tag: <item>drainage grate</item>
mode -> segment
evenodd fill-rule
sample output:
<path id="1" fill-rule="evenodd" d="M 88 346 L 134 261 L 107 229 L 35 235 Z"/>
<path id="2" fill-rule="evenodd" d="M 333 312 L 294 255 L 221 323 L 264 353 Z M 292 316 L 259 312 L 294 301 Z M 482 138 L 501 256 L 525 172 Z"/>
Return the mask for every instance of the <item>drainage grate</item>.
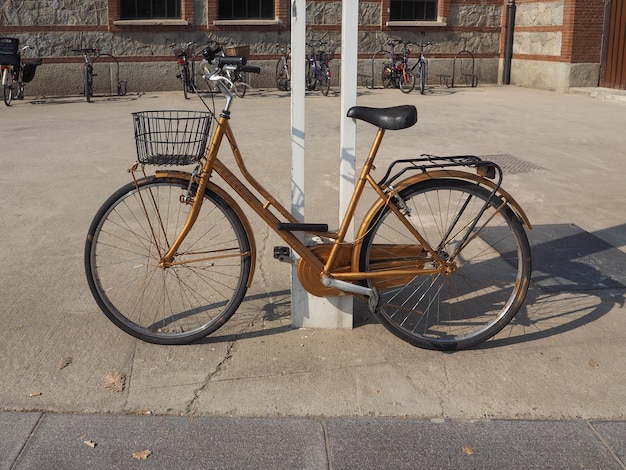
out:
<path id="1" fill-rule="evenodd" d="M 500 166 L 503 170 L 505 174 L 514 174 L 536 172 L 541 171 L 545 171 L 545 168 L 543 168 L 530 162 L 523 160 L 509 154 L 497 154 L 495 155 L 484 155 L 479 157 L 482 159 L 492 161 Z"/>

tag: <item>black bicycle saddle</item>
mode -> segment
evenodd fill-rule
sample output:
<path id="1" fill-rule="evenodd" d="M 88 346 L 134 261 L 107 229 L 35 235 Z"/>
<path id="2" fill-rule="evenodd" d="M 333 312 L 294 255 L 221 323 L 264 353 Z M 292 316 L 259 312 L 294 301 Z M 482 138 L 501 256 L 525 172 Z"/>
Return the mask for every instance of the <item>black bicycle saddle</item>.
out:
<path id="1" fill-rule="evenodd" d="M 417 121 L 417 110 L 415 106 L 411 105 L 403 105 L 399 106 L 384 108 L 376 108 L 360 106 L 356 106 L 349 109 L 347 115 L 349 117 L 365 121 L 379 128 L 390 130 L 395 130 L 404 129 L 413 126 Z"/>

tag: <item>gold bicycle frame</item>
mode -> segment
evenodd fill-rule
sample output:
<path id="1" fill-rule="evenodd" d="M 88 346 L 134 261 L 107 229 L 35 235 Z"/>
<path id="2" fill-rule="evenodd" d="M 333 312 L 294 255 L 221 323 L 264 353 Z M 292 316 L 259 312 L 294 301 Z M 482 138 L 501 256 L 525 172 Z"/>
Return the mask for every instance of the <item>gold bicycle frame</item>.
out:
<path id="1" fill-rule="evenodd" d="M 375 182 L 370 173 L 373 168 L 373 163 L 385 133 L 385 129 L 379 128 L 365 163 L 362 168 L 347 210 L 337 232 L 306 232 L 334 240 L 325 263 L 313 253 L 316 245 L 308 247 L 290 231 L 279 229 L 279 224 L 284 223 L 273 213 L 272 208 L 289 223 L 298 224 L 298 220 L 251 175 L 247 169 L 229 122 L 230 117 L 223 113 L 220 117 L 202 169 L 196 178 L 198 185 L 190 213 L 184 227 L 161 261 L 161 266 L 165 268 L 174 265 L 173 261 L 177 251 L 197 219 L 203 199 L 197 195 L 202 195 L 207 187 L 212 172 L 217 173 L 246 203 L 262 219 L 322 278 L 330 278 L 340 281 L 354 282 L 369 279 L 375 279 L 384 283 L 386 279 L 411 279 L 419 275 L 452 272 L 454 268 L 454 262 L 443 260 L 408 220 L 395 204 L 389 203 L 391 196 Z M 430 268 L 423 267 L 423 262 L 402 263 L 398 268 L 390 261 L 382 271 L 366 272 L 359 271 L 359 263 L 364 227 L 368 227 L 379 210 L 386 204 L 413 235 L 419 244 L 417 248 L 431 256 Z M 370 184 L 377 194 L 379 198 L 363 219 L 357 242 L 345 242 L 345 237 L 354 216 L 366 183 Z M 227 139 L 241 175 L 260 197 L 255 194 L 216 157 L 225 135 Z M 406 181 L 416 182 L 431 177 L 444 177 L 449 176 L 483 182 L 488 185 L 494 185 L 483 178 L 466 172 L 442 170 L 410 178 Z M 350 265 L 335 266 L 341 249 L 348 245 L 352 251 Z M 528 220 L 520 207 L 508 194 L 504 193 L 505 206 L 510 204 L 521 219 L 528 224 Z M 427 259 L 415 254 L 416 259 Z M 405 185 L 401 181 L 398 190 Z M 250 225 L 243 223 L 248 231 Z M 333 292 L 339 292 L 329 288 Z"/>
<path id="2" fill-rule="evenodd" d="M 355 189 L 338 232 L 309 232 L 335 240 L 325 265 L 298 237 L 290 231 L 279 230 L 278 225 L 283 222 L 271 210 L 272 206 L 288 223 L 298 224 L 297 219 L 250 174 L 246 167 L 228 118 L 222 115 L 219 120 L 208 151 L 206 161 L 198 177 L 197 195 L 203 194 L 212 172 L 217 173 L 245 202 L 255 212 L 302 258 L 319 272 L 321 276 L 329 276 L 336 279 L 352 281 L 380 277 L 416 275 L 442 271 L 441 269 L 427 270 L 417 267 L 409 269 L 392 269 L 381 272 L 358 272 L 358 266 L 353 265 L 351 272 L 334 272 L 335 263 L 341 246 L 354 244 L 345 242 L 345 237 L 354 216 L 366 183 L 369 183 L 383 200 L 389 199 L 382 189 L 378 186 L 369 173 L 372 169 L 374 160 L 386 130 L 379 129 L 356 184 Z M 198 216 L 203 198 L 197 196 L 193 201 L 191 211 L 183 228 L 161 262 L 163 267 L 172 266 L 174 257 L 183 241 L 193 226 Z M 228 140 L 231 150 L 242 176 L 264 201 L 258 197 L 216 157 L 224 137 Z M 390 203 L 391 208 L 433 258 L 439 267 L 446 264 L 408 221 L 396 206 Z"/>

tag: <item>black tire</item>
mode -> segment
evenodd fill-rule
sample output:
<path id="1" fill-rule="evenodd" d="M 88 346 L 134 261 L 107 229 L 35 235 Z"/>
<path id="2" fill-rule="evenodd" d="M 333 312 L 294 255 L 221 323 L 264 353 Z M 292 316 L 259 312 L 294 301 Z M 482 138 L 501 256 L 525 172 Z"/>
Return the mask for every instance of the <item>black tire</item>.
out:
<path id="1" fill-rule="evenodd" d="M 306 86 L 308 91 L 312 91 L 316 89 L 318 85 L 318 81 L 315 75 L 315 67 L 311 60 L 307 59 L 306 68 L 306 76 L 305 74 L 306 82 Z"/>
<path id="2" fill-rule="evenodd" d="M 150 176 L 122 187 L 107 200 L 97 213 L 89 229 L 84 256 L 87 279 L 92 293 L 100 308 L 113 323 L 127 333 L 144 341 L 161 344 L 185 344 L 205 336 L 221 327 L 234 313 L 244 297 L 251 266 L 250 244 L 242 224 L 233 209 L 218 195 L 207 189 L 199 216 L 180 248 L 172 266 L 163 268 L 159 264 L 162 256 L 174 240 L 185 221 L 191 206 L 181 201 L 180 197 L 187 194 L 188 180 Z"/>
<path id="3" fill-rule="evenodd" d="M 6 106 L 10 106 L 13 98 L 14 92 L 12 85 L 12 84 L 8 85 L 4 85 L 3 88 L 3 94 L 4 102 Z"/>
<path id="4" fill-rule="evenodd" d="M 245 73 L 238 73 L 235 78 L 233 84 L 233 88 L 235 93 L 239 98 L 243 98 L 245 96 L 248 86 L 246 80 L 247 78 Z"/>
<path id="5" fill-rule="evenodd" d="M 418 68 L 418 82 L 420 94 L 424 95 L 425 93 L 425 84 L 427 76 L 427 71 L 426 64 L 424 61 Z"/>
<path id="6" fill-rule="evenodd" d="M 457 252 L 467 231 L 492 193 L 474 183 L 458 180 L 432 180 L 413 185 L 403 190 L 400 196 L 410 211 L 409 220 L 442 259 L 453 261 L 446 273 L 437 272 L 412 278 L 408 275 L 382 281 L 368 281 L 370 286 L 379 290 L 380 298 L 375 314 L 383 325 L 395 335 L 416 346 L 432 349 L 448 350 L 465 349 L 489 339 L 510 322 L 522 304 L 527 291 L 531 273 L 531 253 L 526 235 L 519 219 L 499 197 L 493 197 L 463 248 Z M 426 252 L 386 205 L 374 218 L 364 239 L 359 268 L 364 271 L 381 271 L 393 264 L 398 268 L 404 263 L 414 267 L 416 263 L 423 268 L 437 270 L 438 266 L 431 255 Z M 402 249 L 391 251 L 388 247 L 401 244 Z"/>
<path id="7" fill-rule="evenodd" d="M 185 99 L 189 99 L 188 94 L 188 71 L 187 67 L 183 66 L 180 66 L 180 70 L 179 70 L 181 81 L 183 92 L 184 97 Z"/>
<path id="8" fill-rule="evenodd" d="M 393 84 L 393 70 L 388 64 L 384 66 L 381 75 L 381 79 L 383 88 L 392 88 Z"/>
<path id="9" fill-rule="evenodd" d="M 400 74 L 400 84 L 399 86 L 401 91 L 406 94 L 410 93 L 414 89 L 415 83 L 415 77 L 410 70 L 406 70 L 406 72 Z"/>
<path id="10" fill-rule="evenodd" d="M 328 96 L 330 88 L 330 84 L 331 80 L 329 65 L 323 62 L 320 66 L 320 87 L 323 95 Z"/>
<path id="11" fill-rule="evenodd" d="M 91 102 L 91 100 L 93 93 L 93 70 L 89 67 L 84 67 L 84 89 L 85 97 L 87 102 Z"/>
<path id="12" fill-rule="evenodd" d="M 281 57 L 277 62 L 276 67 L 276 79 L 277 89 L 280 91 L 290 91 L 290 84 L 288 64 L 285 58 Z"/>

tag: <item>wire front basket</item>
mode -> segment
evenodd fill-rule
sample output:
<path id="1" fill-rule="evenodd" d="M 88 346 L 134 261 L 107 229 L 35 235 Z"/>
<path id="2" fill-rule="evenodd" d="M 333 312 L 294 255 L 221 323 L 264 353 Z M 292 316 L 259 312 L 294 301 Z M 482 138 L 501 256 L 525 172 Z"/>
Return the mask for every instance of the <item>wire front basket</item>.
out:
<path id="1" fill-rule="evenodd" d="M 213 116 L 211 112 L 205 111 L 145 111 L 133 113 L 135 138 L 139 163 L 161 166 L 170 165 L 187 165 L 196 163 L 204 156 Z"/>

